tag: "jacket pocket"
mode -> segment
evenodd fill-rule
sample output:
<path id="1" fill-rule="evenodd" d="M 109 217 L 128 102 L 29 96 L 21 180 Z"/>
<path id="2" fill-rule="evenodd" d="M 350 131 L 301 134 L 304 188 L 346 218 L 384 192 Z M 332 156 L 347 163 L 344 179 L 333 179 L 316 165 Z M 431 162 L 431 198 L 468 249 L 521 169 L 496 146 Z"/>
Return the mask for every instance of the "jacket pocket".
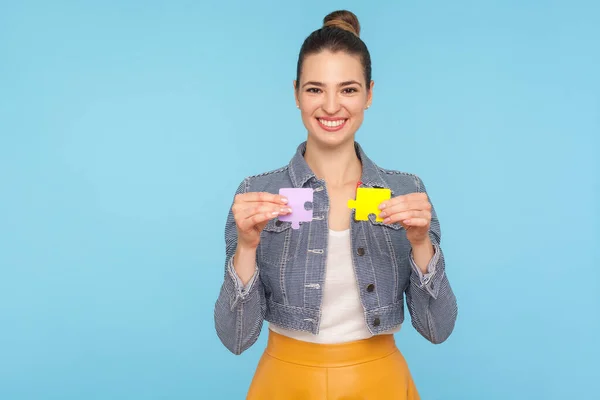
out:
<path id="1" fill-rule="evenodd" d="M 281 221 L 274 219 L 269 221 L 263 230 L 259 247 L 259 253 L 260 261 L 273 265 L 284 265 L 293 257 L 296 247 L 298 232 L 291 228 L 291 222 Z"/>

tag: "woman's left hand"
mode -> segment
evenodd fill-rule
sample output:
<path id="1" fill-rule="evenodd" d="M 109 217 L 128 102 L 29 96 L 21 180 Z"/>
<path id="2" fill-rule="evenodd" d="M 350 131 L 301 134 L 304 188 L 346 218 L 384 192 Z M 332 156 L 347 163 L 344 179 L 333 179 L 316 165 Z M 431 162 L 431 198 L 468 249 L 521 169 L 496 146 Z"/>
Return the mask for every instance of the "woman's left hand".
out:
<path id="1" fill-rule="evenodd" d="M 399 222 L 407 231 L 407 238 L 413 246 L 423 244 L 430 240 L 429 234 L 432 212 L 432 207 L 426 193 L 412 193 L 405 195 L 401 195 L 385 201 L 381 203 L 380 208 L 381 212 L 380 217 L 384 218 L 384 223 L 387 224 Z"/>

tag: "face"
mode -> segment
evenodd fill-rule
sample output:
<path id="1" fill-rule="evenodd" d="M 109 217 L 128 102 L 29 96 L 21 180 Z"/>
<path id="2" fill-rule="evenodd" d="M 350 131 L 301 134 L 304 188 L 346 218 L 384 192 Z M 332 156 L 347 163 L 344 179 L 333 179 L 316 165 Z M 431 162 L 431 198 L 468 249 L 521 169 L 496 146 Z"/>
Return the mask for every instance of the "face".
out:
<path id="1" fill-rule="evenodd" d="M 304 61 L 301 73 L 300 82 L 294 82 L 294 86 L 297 104 L 300 108 L 303 122 L 308 132 L 309 139 L 329 147 L 334 146 L 354 140 L 354 135 L 362 123 L 365 109 L 371 104 L 373 82 L 371 82 L 369 91 L 366 85 L 363 69 L 359 57 L 342 52 L 332 53 L 328 51 L 307 56 Z"/>

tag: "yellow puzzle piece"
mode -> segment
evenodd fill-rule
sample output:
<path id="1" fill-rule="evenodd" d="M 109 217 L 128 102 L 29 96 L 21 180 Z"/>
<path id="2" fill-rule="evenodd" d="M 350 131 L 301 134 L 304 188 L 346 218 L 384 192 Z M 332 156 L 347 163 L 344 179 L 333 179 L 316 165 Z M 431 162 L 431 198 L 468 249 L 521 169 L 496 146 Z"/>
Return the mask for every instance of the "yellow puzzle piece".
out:
<path id="1" fill-rule="evenodd" d="M 382 202 L 391 198 L 391 189 L 373 188 L 357 188 L 356 200 L 348 200 L 348 208 L 356 208 L 355 217 L 356 221 L 367 221 L 369 214 L 376 214 L 376 222 L 381 222 L 384 220 L 378 216 L 381 211 L 378 207 Z"/>

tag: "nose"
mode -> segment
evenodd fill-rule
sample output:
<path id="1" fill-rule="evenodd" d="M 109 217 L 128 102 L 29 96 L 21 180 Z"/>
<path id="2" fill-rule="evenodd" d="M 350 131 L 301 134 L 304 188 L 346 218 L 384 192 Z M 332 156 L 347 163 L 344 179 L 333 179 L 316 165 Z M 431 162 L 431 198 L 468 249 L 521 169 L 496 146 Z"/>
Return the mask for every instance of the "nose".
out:
<path id="1" fill-rule="evenodd" d="M 324 111 L 328 114 L 333 115 L 339 110 L 340 106 L 340 104 L 336 93 L 334 92 L 328 92 L 324 99 L 322 107 Z"/>

